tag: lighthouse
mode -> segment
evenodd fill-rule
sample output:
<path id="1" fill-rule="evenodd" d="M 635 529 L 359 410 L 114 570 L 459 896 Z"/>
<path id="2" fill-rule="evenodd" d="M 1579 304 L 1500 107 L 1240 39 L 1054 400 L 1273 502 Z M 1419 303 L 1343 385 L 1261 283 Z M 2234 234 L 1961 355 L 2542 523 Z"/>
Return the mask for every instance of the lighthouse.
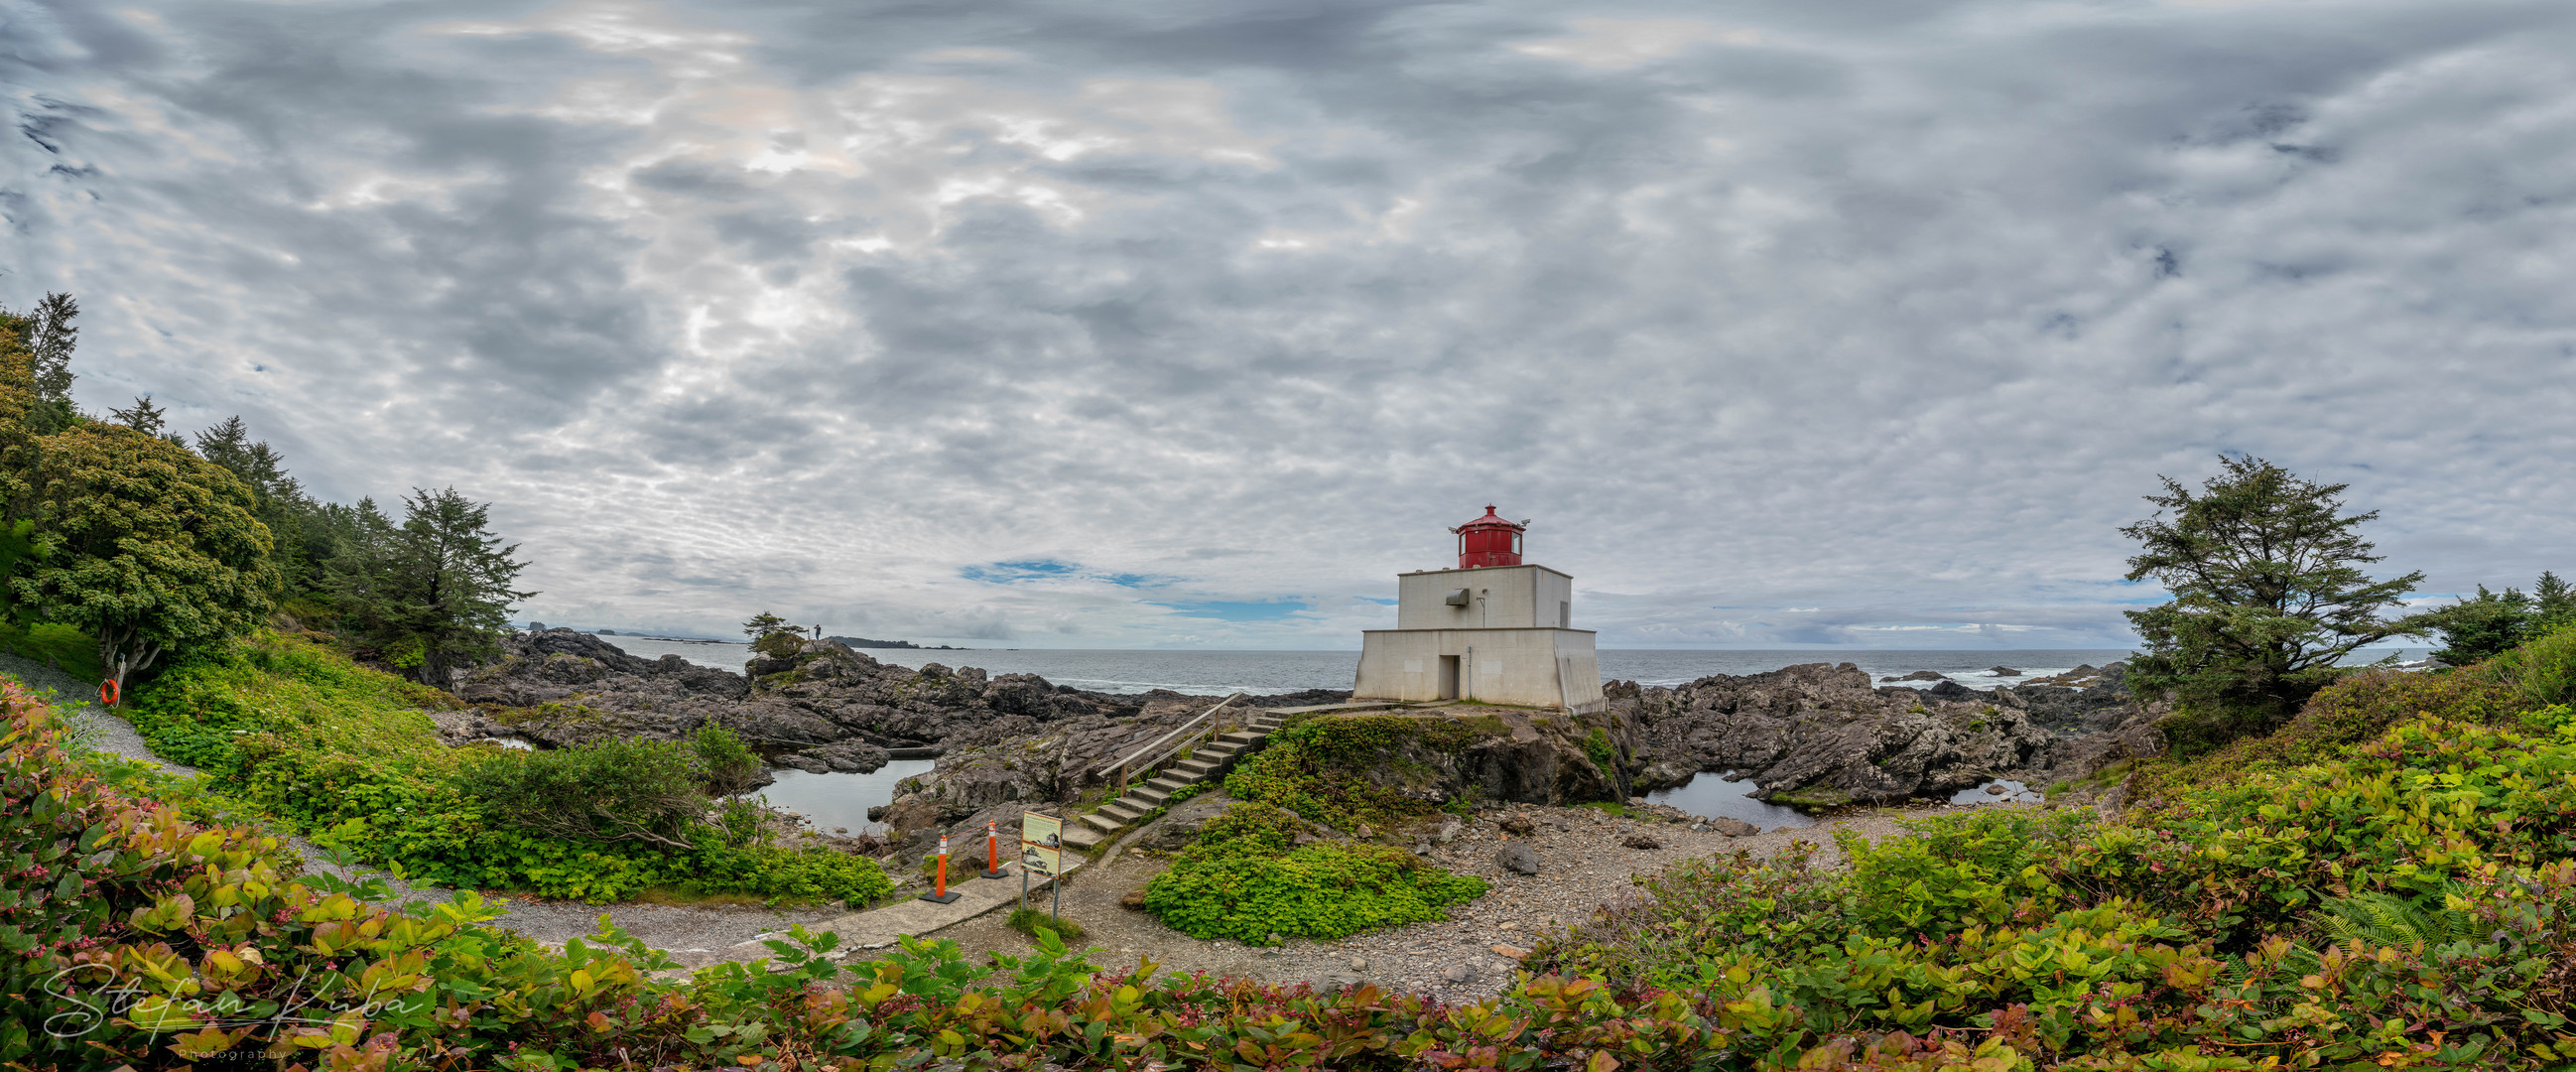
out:
<path id="1" fill-rule="evenodd" d="M 1490 504 L 1483 516 L 1450 530 L 1457 538 L 1457 568 L 1398 574 L 1398 621 L 1395 630 L 1365 630 L 1353 698 L 1419 702 L 1459 700 L 1587 712 L 1604 706 L 1593 631 L 1572 629 L 1572 578 L 1568 574 L 1522 561 L 1528 521 L 1504 520 Z"/>

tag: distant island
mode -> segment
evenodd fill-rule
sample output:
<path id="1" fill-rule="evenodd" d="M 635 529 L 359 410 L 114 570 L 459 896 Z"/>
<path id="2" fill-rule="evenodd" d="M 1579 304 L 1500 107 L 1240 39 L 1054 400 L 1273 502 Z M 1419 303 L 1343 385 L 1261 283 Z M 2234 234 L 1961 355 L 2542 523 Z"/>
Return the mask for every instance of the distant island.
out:
<path id="1" fill-rule="evenodd" d="M 839 642 L 854 649 L 874 648 L 879 649 L 935 650 L 965 650 L 946 645 L 926 647 L 899 640 L 881 640 L 842 636 L 832 636 L 823 639 Z"/>

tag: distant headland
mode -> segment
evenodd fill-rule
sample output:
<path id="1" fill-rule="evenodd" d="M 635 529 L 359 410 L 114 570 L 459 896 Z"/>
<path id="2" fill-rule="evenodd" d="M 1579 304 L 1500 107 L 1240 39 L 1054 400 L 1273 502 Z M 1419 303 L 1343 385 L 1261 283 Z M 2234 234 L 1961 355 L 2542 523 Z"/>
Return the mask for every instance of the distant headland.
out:
<path id="1" fill-rule="evenodd" d="M 946 645 L 924 646 L 901 640 L 883 640 L 842 636 L 824 638 L 854 649 L 950 650 L 977 650 Z M 637 639 L 676 643 L 711 644 L 740 644 L 744 641 L 697 637 L 662 636 L 638 633 L 621 634 L 614 629 L 600 628 L 593 630 L 576 630 L 600 636 L 631 636 Z M 543 622 L 529 622 L 526 628 L 529 633 L 543 632 L 548 628 Z"/>

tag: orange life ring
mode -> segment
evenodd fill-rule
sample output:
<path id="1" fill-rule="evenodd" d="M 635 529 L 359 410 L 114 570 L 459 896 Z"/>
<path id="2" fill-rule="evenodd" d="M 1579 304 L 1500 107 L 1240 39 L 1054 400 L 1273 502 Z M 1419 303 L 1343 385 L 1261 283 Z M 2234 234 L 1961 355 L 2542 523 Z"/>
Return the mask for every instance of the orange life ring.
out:
<path id="1" fill-rule="evenodd" d="M 121 695 L 121 691 L 117 682 L 111 680 L 102 682 L 99 695 L 103 705 L 112 707 L 116 705 Z"/>

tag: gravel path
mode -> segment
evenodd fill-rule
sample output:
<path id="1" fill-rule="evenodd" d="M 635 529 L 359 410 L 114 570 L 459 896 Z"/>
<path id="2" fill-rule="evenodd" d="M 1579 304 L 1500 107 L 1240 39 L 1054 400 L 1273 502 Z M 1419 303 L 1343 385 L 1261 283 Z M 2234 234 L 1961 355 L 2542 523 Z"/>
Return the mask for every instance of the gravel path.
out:
<path id="1" fill-rule="evenodd" d="M 1853 812 L 1813 826 L 1735 837 L 1654 818 L 1618 818 L 1594 809 L 1515 806 L 1481 812 L 1452 845 L 1434 850 L 1432 860 L 1459 872 L 1484 877 L 1494 884 L 1486 896 L 1452 909 L 1450 918 L 1323 941 L 1292 939 L 1276 949 L 1192 939 L 1118 902 L 1168 866 L 1168 858 L 1130 850 L 1076 873 L 1063 892 L 1063 913 L 1089 930 L 1082 944 L 1104 949 L 1099 962 L 1125 965 L 1142 955 L 1169 971 L 1244 975 L 1272 982 L 1311 982 L 1320 989 L 1366 981 L 1392 991 L 1422 993 L 1450 1001 L 1485 998 L 1512 981 L 1517 962 L 1493 950 L 1495 944 L 1527 949 L 1539 934 L 1586 920 L 1593 909 L 1631 887 L 1631 878 L 1688 858 L 1748 850 L 1763 858 L 1799 839 L 1819 844 L 1818 865 L 1840 866 L 1831 832 L 1845 829 L 1875 838 L 1901 833 L 1898 822 L 1953 811 L 1943 805 Z M 975 961 L 990 952 L 1024 953 L 1030 945 L 996 913 L 944 930 L 935 937 L 957 940 Z M 1507 816 L 1525 817 L 1536 826 L 1532 836 L 1512 838 L 1529 846 L 1541 861 L 1538 875 L 1522 877 L 1495 863 L 1505 834 L 1496 822 Z M 1635 849 L 1623 843 L 1637 834 L 1659 841 L 1661 849 Z"/>
<path id="2" fill-rule="evenodd" d="M 514 931 L 546 945 L 560 947 L 566 940 L 595 933 L 602 913 L 651 947 L 680 952 L 716 952 L 794 924 L 813 925 L 847 913 L 841 906 L 772 910 L 755 906 L 671 906 L 635 903 L 601 906 L 484 891 L 485 900 L 506 910 L 490 924 Z M 157 756 L 128 721 L 95 705 L 96 687 L 37 661 L 0 653 L 0 670 L 33 687 L 55 689 L 57 704 L 76 723 L 92 725 L 97 736 L 90 743 L 96 750 L 156 764 L 177 775 L 197 775 L 200 771 Z M 454 899 L 455 890 L 413 885 L 371 868 L 348 868 L 332 863 L 329 853 L 298 835 L 281 835 L 303 856 L 308 870 L 327 872 L 345 878 L 377 877 L 385 881 L 397 902 L 415 900 L 445 902 Z"/>

